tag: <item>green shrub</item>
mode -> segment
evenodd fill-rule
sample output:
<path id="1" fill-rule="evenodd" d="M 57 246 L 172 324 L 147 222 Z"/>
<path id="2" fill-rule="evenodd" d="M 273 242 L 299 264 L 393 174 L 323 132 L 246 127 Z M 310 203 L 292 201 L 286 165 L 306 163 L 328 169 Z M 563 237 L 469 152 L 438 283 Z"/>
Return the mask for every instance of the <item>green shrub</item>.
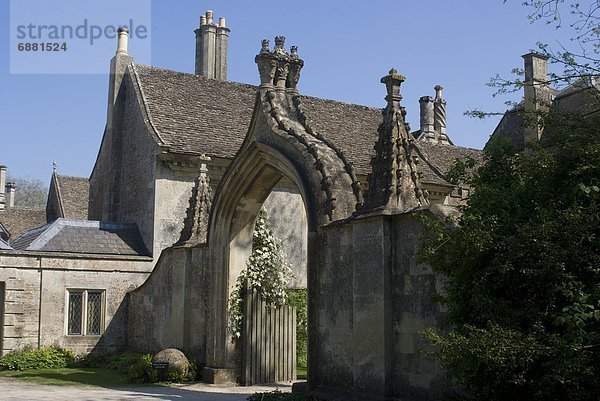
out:
<path id="1" fill-rule="evenodd" d="M 76 367 L 85 368 L 104 368 L 126 373 L 136 364 L 142 355 L 139 353 L 127 352 L 118 354 L 114 354 L 106 352 L 92 352 L 78 359 L 75 363 Z"/>
<path id="2" fill-rule="evenodd" d="M 0 370 L 21 370 L 44 369 L 56 369 L 74 366 L 75 356 L 73 352 L 53 347 L 33 348 L 27 348 L 17 351 L 11 352 L 0 359 Z"/>
<path id="3" fill-rule="evenodd" d="M 158 381 L 158 371 L 152 368 L 152 355 L 147 354 L 141 356 L 137 361 L 129 370 L 128 375 L 130 380 L 135 383 L 152 383 Z"/>
<path id="4" fill-rule="evenodd" d="M 286 304 L 297 307 L 297 322 L 296 337 L 297 359 L 299 365 L 306 366 L 307 364 L 307 346 L 308 342 L 307 299 L 307 289 L 289 289 L 286 291 L 287 295 Z"/>

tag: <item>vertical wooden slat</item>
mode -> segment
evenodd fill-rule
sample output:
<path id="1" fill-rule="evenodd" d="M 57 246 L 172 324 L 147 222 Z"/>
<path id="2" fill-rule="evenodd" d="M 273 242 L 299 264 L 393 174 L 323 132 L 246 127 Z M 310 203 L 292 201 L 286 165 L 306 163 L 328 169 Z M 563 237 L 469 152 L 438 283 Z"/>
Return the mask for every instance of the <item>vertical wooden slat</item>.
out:
<path id="1" fill-rule="evenodd" d="M 251 311 L 252 309 L 252 298 L 250 292 L 248 279 L 246 280 L 244 285 L 243 298 L 243 322 L 242 326 L 243 344 L 243 359 L 244 385 L 248 386 L 253 384 L 251 368 L 252 350 L 252 321 L 251 323 L 252 315 Z"/>
<path id="2" fill-rule="evenodd" d="M 296 380 L 297 376 L 297 371 L 296 373 L 297 365 L 297 355 L 296 350 L 297 338 L 296 333 L 297 335 L 297 309 L 295 306 L 291 308 L 292 312 L 291 311 L 292 327 L 292 339 L 290 351 L 292 354 L 292 367 L 291 376 L 290 380 Z"/>
<path id="3" fill-rule="evenodd" d="M 297 324 L 296 315 L 297 311 L 295 307 L 287 306 L 270 309 L 259 292 L 253 289 L 247 284 L 245 288 L 243 310 L 244 314 L 243 325 L 243 361 L 244 383 L 247 385 L 288 381 L 296 380 L 296 366 L 297 358 L 296 351 L 296 334 Z"/>

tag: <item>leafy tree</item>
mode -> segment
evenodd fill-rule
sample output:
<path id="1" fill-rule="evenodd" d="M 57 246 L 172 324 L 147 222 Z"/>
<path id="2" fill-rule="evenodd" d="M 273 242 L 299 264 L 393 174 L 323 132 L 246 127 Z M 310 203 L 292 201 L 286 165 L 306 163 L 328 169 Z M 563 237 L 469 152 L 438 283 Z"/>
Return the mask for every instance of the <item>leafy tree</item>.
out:
<path id="1" fill-rule="evenodd" d="M 16 186 L 14 205 L 18 207 L 38 208 L 45 208 L 48 194 L 48 188 L 41 180 L 27 177 L 8 177 L 6 182 L 14 182 Z"/>
<path id="2" fill-rule="evenodd" d="M 281 242 L 275 237 L 268 221 L 268 214 L 264 206 L 259 212 L 256 220 L 253 233 L 252 252 L 246 264 L 246 269 L 242 270 L 236 282 L 236 287 L 229 300 L 229 326 L 231 332 L 237 337 L 241 336 L 243 299 L 242 295 L 245 281 L 248 280 L 251 288 L 259 290 L 262 297 L 269 306 L 276 307 L 285 304 L 287 297 L 286 289 L 292 276 L 292 272 L 281 248 Z"/>
<path id="3" fill-rule="evenodd" d="M 447 277 L 447 291 L 441 301 L 448 306 L 448 332 L 439 334 L 430 329 L 424 333 L 437 347 L 436 356 L 448 373 L 469 394 L 463 399 L 509 400 L 597 400 L 600 389 L 600 240 L 600 118 L 590 120 L 579 116 L 550 114 L 546 118 L 546 130 L 553 133 L 532 151 L 517 153 L 510 143 L 501 142 L 490 145 L 485 151 L 485 163 L 466 175 L 472 162 L 457 162 L 454 177 L 465 181 L 475 189 L 463 208 L 455 229 L 447 230 L 440 222 L 429 221 L 421 256 L 435 269 Z"/>

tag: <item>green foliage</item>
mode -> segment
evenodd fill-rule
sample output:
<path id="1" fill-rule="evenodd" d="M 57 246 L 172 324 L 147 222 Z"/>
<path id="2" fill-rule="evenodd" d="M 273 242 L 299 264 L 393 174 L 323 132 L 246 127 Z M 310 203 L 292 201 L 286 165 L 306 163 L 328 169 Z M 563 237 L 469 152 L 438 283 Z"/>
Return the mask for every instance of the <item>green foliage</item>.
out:
<path id="1" fill-rule="evenodd" d="M 55 347 L 44 347 L 42 348 L 26 348 L 22 350 L 11 352 L 0 359 L 0 370 L 14 370 L 49 369 L 55 369 L 69 367 L 73 367 L 75 356 L 73 352 Z"/>
<path id="2" fill-rule="evenodd" d="M 247 398 L 248 401 L 319 401 L 319 399 L 314 397 L 310 397 L 298 394 L 287 393 L 283 393 L 279 390 L 275 390 L 267 393 L 256 393 Z"/>
<path id="3" fill-rule="evenodd" d="M 590 400 L 600 393 L 600 385 L 597 378 L 600 374 L 600 143 L 600 119 L 591 120 L 565 114 L 545 116 L 547 141 L 531 151 L 517 154 L 509 143 L 491 144 L 485 151 L 485 163 L 469 176 L 460 174 L 464 167 L 458 166 L 457 179 L 462 179 L 474 188 L 455 229 L 448 230 L 439 222 L 431 221 L 426 226 L 426 238 L 420 254 L 436 271 L 444 273 L 448 279 L 446 293 L 442 300 L 449 308 L 448 321 L 453 329 L 448 336 L 427 332 L 428 338 L 439 347 L 437 356 L 453 378 L 478 399 L 495 400 Z"/>
<path id="4" fill-rule="evenodd" d="M 103 368 L 115 370 L 126 374 L 140 358 L 143 355 L 139 353 L 127 352 L 118 354 L 114 354 L 106 352 L 92 352 L 75 361 L 75 366 L 82 368 Z"/>
<path id="5" fill-rule="evenodd" d="M 308 328 L 307 311 L 307 289 L 288 289 L 286 292 L 287 295 L 286 304 L 297 307 L 297 318 L 296 341 L 297 360 L 299 365 L 303 366 L 307 365 Z"/>
<path id="6" fill-rule="evenodd" d="M 148 354 L 141 356 L 138 360 L 131 368 L 128 375 L 130 380 L 135 383 L 153 383 L 158 381 L 159 377 L 158 371 L 152 368 L 152 355 Z"/>
<path id="7" fill-rule="evenodd" d="M 240 337 L 243 317 L 242 311 L 243 303 L 242 295 L 245 281 L 248 280 L 251 287 L 258 290 L 267 304 L 276 307 L 283 305 L 286 300 L 286 291 L 292 272 L 281 249 L 281 243 L 274 235 L 268 221 L 268 215 L 264 206 L 259 212 L 256 220 L 253 233 L 252 252 L 250 257 L 246 264 L 246 269 L 242 270 L 237 280 L 235 289 L 229 300 L 229 329 L 235 337 Z"/>

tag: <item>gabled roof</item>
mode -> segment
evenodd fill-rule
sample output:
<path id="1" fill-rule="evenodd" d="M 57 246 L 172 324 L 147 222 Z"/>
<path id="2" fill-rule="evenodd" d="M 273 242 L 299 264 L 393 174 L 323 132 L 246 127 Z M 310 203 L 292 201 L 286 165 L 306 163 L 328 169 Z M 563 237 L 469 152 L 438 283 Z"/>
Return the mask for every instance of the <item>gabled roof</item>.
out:
<path id="1" fill-rule="evenodd" d="M 205 77 L 131 63 L 130 69 L 138 85 L 150 123 L 163 143 L 171 152 L 231 159 L 240 147 L 248 131 L 258 90 L 257 86 L 205 78 Z M 378 134 L 377 129 L 382 120 L 381 109 L 305 96 L 301 96 L 301 106 L 308 119 L 308 124 L 342 150 L 358 175 L 368 175 L 371 170 L 370 164 Z M 424 153 L 432 152 L 427 163 L 423 163 L 423 181 L 438 184 L 447 182 L 439 175 L 448 171 L 447 159 L 477 152 L 476 150 L 445 145 L 438 150 L 438 145 L 422 146 Z"/>
<path id="2" fill-rule="evenodd" d="M 79 220 L 71 220 L 60 218 L 55 221 L 42 227 L 27 231 L 10 244 L 15 250 L 100 254 L 125 255 L 149 255 L 148 251 L 144 245 L 136 224 L 107 223 L 95 221 Z"/>
<path id="3" fill-rule="evenodd" d="M 61 217 L 69 219 L 87 219 L 88 215 L 89 193 L 89 182 L 88 178 L 67 176 L 59 175 L 53 172 L 53 178 L 51 183 L 51 187 L 55 186 L 55 190 L 48 193 L 53 193 L 57 198 L 58 208 L 55 212 L 59 213 L 57 217 Z M 49 218 L 48 220 L 53 220 Z"/>
<path id="4" fill-rule="evenodd" d="M 10 207 L 0 212 L 0 223 L 10 235 L 8 241 L 10 242 L 26 231 L 33 228 L 42 226 L 42 225 L 46 224 L 46 212 L 42 209 L 36 209 L 21 207 Z"/>

